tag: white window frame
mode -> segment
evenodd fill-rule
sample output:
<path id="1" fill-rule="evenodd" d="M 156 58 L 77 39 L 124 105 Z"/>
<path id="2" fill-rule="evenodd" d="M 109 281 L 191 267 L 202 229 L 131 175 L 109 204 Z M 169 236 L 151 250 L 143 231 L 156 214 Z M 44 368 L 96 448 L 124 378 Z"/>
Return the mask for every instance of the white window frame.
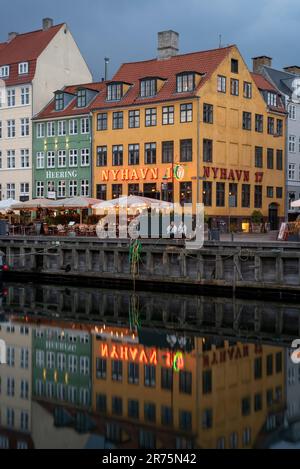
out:
<path id="1" fill-rule="evenodd" d="M 29 72 L 29 63 L 27 62 L 22 62 L 18 64 L 18 71 L 19 75 L 28 74 Z"/>

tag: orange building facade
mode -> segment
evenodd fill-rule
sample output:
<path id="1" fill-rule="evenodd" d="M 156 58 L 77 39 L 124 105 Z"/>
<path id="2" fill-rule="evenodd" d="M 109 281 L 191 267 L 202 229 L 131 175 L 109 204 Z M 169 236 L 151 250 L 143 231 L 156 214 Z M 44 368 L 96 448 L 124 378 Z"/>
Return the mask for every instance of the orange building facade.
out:
<path id="1" fill-rule="evenodd" d="M 221 220 L 230 217 L 239 225 L 244 221 L 249 221 L 253 210 L 259 210 L 274 229 L 284 216 L 285 204 L 285 126 L 286 116 L 280 94 L 262 76 L 250 73 L 236 46 L 213 50 L 182 55 L 173 55 L 143 62 L 123 64 L 106 88 L 96 99 L 93 108 L 93 190 L 96 197 L 108 200 L 122 195 L 137 194 L 178 203 L 192 203 L 194 213 L 197 203 L 204 202 L 206 215 Z"/>

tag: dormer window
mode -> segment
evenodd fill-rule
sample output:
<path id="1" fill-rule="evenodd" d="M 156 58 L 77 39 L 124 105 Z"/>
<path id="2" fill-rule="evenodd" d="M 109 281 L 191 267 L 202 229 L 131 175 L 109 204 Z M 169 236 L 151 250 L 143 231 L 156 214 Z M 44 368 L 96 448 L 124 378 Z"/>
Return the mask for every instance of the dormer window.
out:
<path id="1" fill-rule="evenodd" d="M 178 75 L 177 76 L 177 92 L 179 93 L 188 92 L 192 92 L 195 88 L 195 74 L 193 73 L 183 73 Z"/>
<path id="2" fill-rule="evenodd" d="M 23 63 L 19 63 L 18 70 L 19 75 L 26 74 L 28 74 L 29 70 L 29 66 L 28 62 L 21 62 Z"/>
<path id="3" fill-rule="evenodd" d="M 86 107 L 87 103 L 87 91 L 84 89 L 79 89 L 77 93 L 77 107 L 82 108 L 82 107 Z"/>
<path id="4" fill-rule="evenodd" d="M 117 101 L 121 99 L 123 95 L 123 84 L 121 83 L 112 83 L 108 85 L 107 86 L 107 100 L 110 101 Z"/>
<path id="5" fill-rule="evenodd" d="M 3 66 L 1 66 L 0 69 L 0 78 L 5 78 L 9 77 L 10 67 L 7 65 Z"/>
<path id="6" fill-rule="evenodd" d="M 273 106 L 276 107 L 277 105 L 277 94 L 272 92 L 268 92 L 267 97 L 267 102 L 269 106 Z"/>
<path id="7" fill-rule="evenodd" d="M 55 96 L 55 109 L 56 111 L 60 111 L 64 109 L 64 97 L 63 93 L 57 93 Z"/>
<path id="8" fill-rule="evenodd" d="M 156 78 L 149 78 L 141 80 L 140 85 L 140 96 L 143 97 L 151 97 L 156 95 L 157 91 L 157 82 Z"/>

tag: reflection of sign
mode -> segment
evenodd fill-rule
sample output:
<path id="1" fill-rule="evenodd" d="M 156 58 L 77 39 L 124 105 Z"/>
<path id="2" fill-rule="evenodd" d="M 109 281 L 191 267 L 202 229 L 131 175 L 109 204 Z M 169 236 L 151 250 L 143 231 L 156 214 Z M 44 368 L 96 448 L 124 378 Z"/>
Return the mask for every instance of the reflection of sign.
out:
<path id="1" fill-rule="evenodd" d="M 278 235 L 277 240 L 286 240 L 287 234 L 288 234 L 287 229 L 288 226 L 287 223 L 283 222 L 281 225 Z"/>
<path id="2" fill-rule="evenodd" d="M 106 181 L 129 181 L 152 180 L 157 180 L 163 177 L 166 179 L 171 179 L 172 175 L 172 169 L 173 168 L 169 167 L 165 169 L 156 167 L 152 168 L 143 168 L 139 168 L 111 169 L 113 170 L 106 169 L 101 171 L 101 180 L 105 182 Z"/>
<path id="3" fill-rule="evenodd" d="M 77 178 L 77 171 L 75 170 L 68 170 L 66 171 L 46 171 L 46 178 L 49 179 L 60 179 L 73 178 Z"/>
<path id="4" fill-rule="evenodd" d="M 176 164 L 174 168 L 174 175 L 175 179 L 179 181 L 184 179 L 185 174 L 185 170 L 183 166 L 179 164 Z"/>
<path id="5" fill-rule="evenodd" d="M 215 351 L 211 354 L 207 354 L 203 356 L 203 367 L 206 368 L 216 365 L 224 363 L 228 361 L 235 361 L 244 358 L 249 357 L 249 348 L 248 344 L 243 346 L 231 347 L 231 348 Z M 262 354 L 262 349 L 260 345 L 255 345 L 255 354 Z"/>
<path id="6" fill-rule="evenodd" d="M 173 368 L 175 372 L 179 372 L 180 370 L 184 368 L 184 361 L 182 352 L 177 352 L 174 357 L 173 362 Z"/>
<path id="7" fill-rule="evenodd" d="M 61 351 L 72 352 L 76 352 L 76 345 L 59 342 L 50 341 L 46 341 L 46 349 L 51 350 Z"/>
<path id="8" fill-rule="evenodd" d="M 0 339 L 0 365 L 2 364 L 6 364 L 6 344 L 4 340 Z"/>
<path id="9" fill-rule="evenodd" d="M 167 351 L 159 351 L 155 348 L 147 349 L 137 347 L 133 347 L 125 345 L 117 345 L 101 344 L 100 349 L 100 354 L 102 358 L 110 358 L 116 360 L 131 361 L 146 364 L 151 364 L 156 366 L 160 361 L 162 365 L 171 368 L 174 366 L 174 359 L 177 354 Z M 180 361 L 176 360 L 178 367 L 183 368 L 183 355 Z"/>
<path id="10" fill-rule="evenodd" d="M 297 349 L 293 351 L 291 355 L 291 359 L 294 364 L 299 364 L 300 362 L 300 339 L 297 339 L 292 342 L 292 348 L 293 348 Z"/>

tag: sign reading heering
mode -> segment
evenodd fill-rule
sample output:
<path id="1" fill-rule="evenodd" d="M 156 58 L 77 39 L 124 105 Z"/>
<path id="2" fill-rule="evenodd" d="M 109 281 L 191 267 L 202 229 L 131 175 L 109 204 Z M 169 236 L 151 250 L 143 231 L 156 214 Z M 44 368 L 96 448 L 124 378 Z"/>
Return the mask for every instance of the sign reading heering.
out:
<path id="1" fill-rule="evenodd" d="M 75 170 L 69 170 L 65 171 L 46 171 L 46 178 L 49 179 L 60 179 L 77 178 L 77 171 Z"/>

